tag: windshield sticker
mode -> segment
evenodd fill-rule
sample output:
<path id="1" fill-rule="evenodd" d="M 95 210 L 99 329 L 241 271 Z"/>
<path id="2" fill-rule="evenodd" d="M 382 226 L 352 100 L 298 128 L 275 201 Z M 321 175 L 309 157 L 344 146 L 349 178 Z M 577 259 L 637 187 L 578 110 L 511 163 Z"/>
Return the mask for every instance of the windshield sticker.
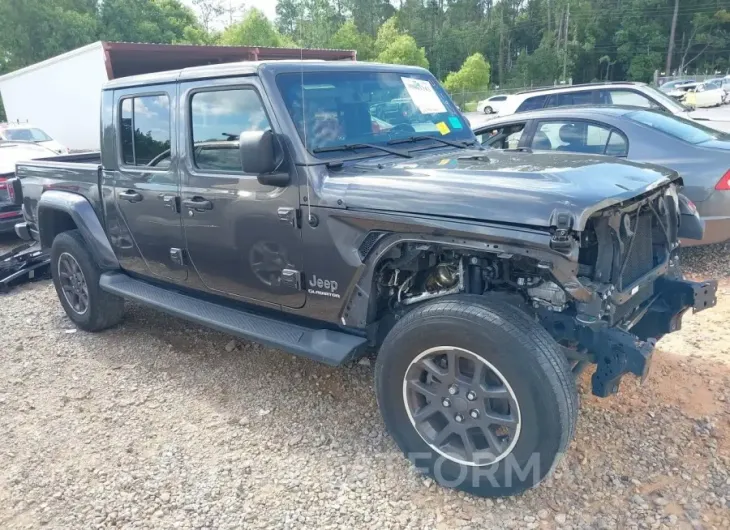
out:
<path id="1" fill-rule="evenodd" d="M 459 118 L 455 116 L 450 116 L 449 119 L 449 123 L 453 129 L 454 129 L 458 130 L 463 128 L 462 124 Z"/>
<path id="2" fill-rule="evenodd" d="M 422 114 L 434 114 L 447 112 L 446 108 L 429 82 L 424 80 L 406 77 L 401 77 L 406 89 L 412 100 Z"/>
<path id="3" fill-rule="evenodd" d="M 437 130 L 443 135 L 447 135 L 451 132 L 449 128 L 446 124 L 445 122 L 438 122 L 436 125 Z"/>

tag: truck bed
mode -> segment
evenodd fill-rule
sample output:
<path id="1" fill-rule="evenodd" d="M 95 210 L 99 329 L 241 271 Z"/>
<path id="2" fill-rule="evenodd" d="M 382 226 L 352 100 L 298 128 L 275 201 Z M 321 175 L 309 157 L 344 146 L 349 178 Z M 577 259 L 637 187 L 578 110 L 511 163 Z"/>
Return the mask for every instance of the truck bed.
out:
<path id="1" fill-rule="evenodd" d="M 100 152 L 86 152 L 48 157 L 16 164 L 16 176 L 22 180 L 23 194 L 23 205 L 26 215 L 26 220 L 33 225 L 37 222 L 37 211 L 38 201 L 44 191 L 51 189 L 69 191 L 86 197 L 97 212 L 101 212 L 100 188 L 101 156 Z"/>

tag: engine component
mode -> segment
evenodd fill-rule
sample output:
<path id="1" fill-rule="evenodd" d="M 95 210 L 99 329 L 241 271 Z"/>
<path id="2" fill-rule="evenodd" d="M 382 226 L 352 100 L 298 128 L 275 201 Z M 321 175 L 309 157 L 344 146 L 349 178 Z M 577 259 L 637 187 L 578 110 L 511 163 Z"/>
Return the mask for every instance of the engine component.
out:
<path id="1" fill-rule="evenodd" d="M 416 295 L 405 298 L 401 301 L 405 305 L 409 305 L 426 300 L 460 292 L 464 290 L 464 269 L 463 258 L 458 261 L 458 271 L 453 274 L 444 270 L 439 270 L 442 265 L 447 268 L 450 266 L 445 264 L 440 264 L 428 279 L 426 285 L 433 283 L 437 288 L 442 284 L 438 283 L 447 279 L 450 283 L 453 278 L 453 286 L 433 291 L 426 291 Z"/>
<path id="2" fill-rule="evenodd" d="M 555 311 L 562 311 L 567 303 L 567 297 L 565 291 L 559 286 L 553 282 L 547 281 L 533 287 L 528 288 L 527 291 L 528 295 L 533 299 L 533 301 L 546 306 Z"/>
<path id="3" fill-rule="evenodd" d="M 454 286 L 459 280 L 459 273 L 457 269 L 450 264 L 442 263 L 437 266 L 426 282 L 426 290 L 431 291 L 437 290 L 440 288 L 449 288 Z"/>

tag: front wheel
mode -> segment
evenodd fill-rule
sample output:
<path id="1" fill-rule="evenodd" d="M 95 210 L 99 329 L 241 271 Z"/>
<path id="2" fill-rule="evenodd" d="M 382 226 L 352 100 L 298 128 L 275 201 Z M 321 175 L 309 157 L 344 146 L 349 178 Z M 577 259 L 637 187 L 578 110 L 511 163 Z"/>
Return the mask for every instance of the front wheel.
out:
<path id="1" fill-rule="evenodd" d="M 515 494 L 536 485 L 549 474 L 565 451 L 574 434 L 578 408 L 576 387 L 570 368 L 557 343 L 521 310 L 477 296 L 459 295 L 421 305 L 402 318 L 386 337 L 376 363 L 376 394 L 386 426 L 401 449 L 418 469 L 428 474 L 441 484 L 481 496 L 501 496 Z"/>
<path id="2" fill-rule="evenodd" d="M 493 109 L 489 106 L 488 106 L 484 108 L 484 114 L 491 114 L 493 113 Z"/>
<path id="3" fill-rule="evenodd" d="M 121 321 L 124 309 L 124 300 L 101 290 L 99 286 L 99 279 L 102 272 L 87 249 L 85 241 L 77 229 L 57 234 L 52 244 L 51 251 L 51 271 L 54 285 L 61 303 L 68 317 L 80 328 L 87 331 L 99 331 L 115 325 Z"/>

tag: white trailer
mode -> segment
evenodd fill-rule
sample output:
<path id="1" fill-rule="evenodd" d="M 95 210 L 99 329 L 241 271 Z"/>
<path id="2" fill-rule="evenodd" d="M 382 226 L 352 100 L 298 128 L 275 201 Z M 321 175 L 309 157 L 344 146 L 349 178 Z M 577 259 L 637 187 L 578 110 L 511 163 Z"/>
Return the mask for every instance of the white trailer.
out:
<path id="1" fill-rule="evenodd" d="M 100 97 L 102 85 L 108 80 L 103 43 L 97 42 L 0 77 L 0 91 L 8 120 L 26 122 L 42 129 L 63 145 L 73 150 L 99 150 Z"/>
<path id="2" fill-rule="evenodd" d="M 243 61 L 290 59 L 356 60 L 356 52 L 352 50 L 335 50 L 284 48 L 177 45 L 105 42 L 99 41 L 13 72 L 0 77 L 0 92 L 9 121 L 27 122 L 42 129 L 63 145 L 73 150 L 99 150 L 100 97 L 103 84 L 118 77 L 210 64 Z"/>

